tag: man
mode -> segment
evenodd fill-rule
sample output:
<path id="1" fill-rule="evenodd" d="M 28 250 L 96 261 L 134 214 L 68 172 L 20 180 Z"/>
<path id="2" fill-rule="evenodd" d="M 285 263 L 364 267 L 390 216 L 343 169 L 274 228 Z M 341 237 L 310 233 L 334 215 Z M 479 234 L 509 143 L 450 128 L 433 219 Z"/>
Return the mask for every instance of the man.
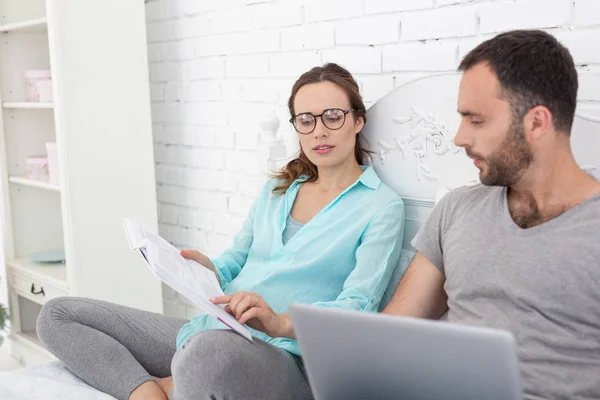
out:
<path id="1" fill-rule="evenodd" d="M 447 311 L 448 321 L 510 330 L 517 338 L 526 399 L 600 399 L 600 183 L 578 167 L 572 153 L 569 139 L 576 105 L 577 75 L 571 55 L 553 36 L 540 31 L 511 31 L 482 43 L 465 57 L 458 70 L 465 71 L 459 87 L 458 111 L 463 118 L 454 142 L 464 148 L 479 169 L 481 184 L 452 191 L 442 199 L 414 241 L 417 253 L 384 313 L 435 319 Z"/>

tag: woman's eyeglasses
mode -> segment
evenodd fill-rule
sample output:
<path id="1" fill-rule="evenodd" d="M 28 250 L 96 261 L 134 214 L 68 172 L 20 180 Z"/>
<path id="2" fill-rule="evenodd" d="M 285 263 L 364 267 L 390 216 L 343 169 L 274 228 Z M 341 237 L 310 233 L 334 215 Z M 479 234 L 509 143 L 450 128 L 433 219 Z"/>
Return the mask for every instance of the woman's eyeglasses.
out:
<path id="1" fill-rule="evenodd" d="M 322 114 L 316 115 L 309 113 L 301 113 L 291 118 L 290 121 L 293 125 L 298 133 L 303 134 L 310 134 L 315 130 L 316 124 L 316 118 L 320 117 L 322 122 L 327 129 L 334 130 L 340 129 L 344 125 L 347 113 L 356 111 L 354 109 L 344 110 L 336 108 L 324 110 Z"/>

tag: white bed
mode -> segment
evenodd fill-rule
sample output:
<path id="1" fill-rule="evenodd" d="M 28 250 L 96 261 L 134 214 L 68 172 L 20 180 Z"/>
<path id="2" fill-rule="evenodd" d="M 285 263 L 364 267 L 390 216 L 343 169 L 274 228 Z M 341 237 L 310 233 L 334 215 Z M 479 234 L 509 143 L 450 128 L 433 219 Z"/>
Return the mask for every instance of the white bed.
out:
<path id="1" fill-rule="evenodd" d="M 406 229 L 403 246 L 404 253 L 386 293 L 384 303 L 388 299 L 414 254 L 410 242 L 435 205 L 436 198 L 442 195 L 447 188 L 453 188 L 477 180 L 477 171 L 463 152 L 455 147 L 452 140 L 459 120 L 456 110 L 457 89 L 460 76 L 456 74 L 446 74 L 421 79 L 402 86 L 377 102 L 368 111 L 369 120 L 365 133 L 369 148 L 377 152 L 374 161 L 374 166 L 380 177 L 403 197 L 406 207 Z M 113 398 L 90 387 L 74 376 L 57 361 L 48 365 L 0 373 L 0 400 L 46 399 L 108 400 Z M 578 112 L 572 136 L 573 149 L 580 165 L 592 169 L 594 165 L 600 166 L 600 118 L 594 117 L 592 113 Z M 286 148 L 276 134 L 280 124 L 275 117 L 261 124 L 262 131 L 259 155 L 263 171 L 271 170 L 285 162 Z"/>
<path id="2" fill-rule="evenodd" d="M 0 372 L 0 399 L 5 400 L 114 400 L 114 397 L 105 394 L 91 387 L 72 374 L 60 362 L 56 361 L 43 366 L 24 368 L 13 371 L 5 372 Z"/>

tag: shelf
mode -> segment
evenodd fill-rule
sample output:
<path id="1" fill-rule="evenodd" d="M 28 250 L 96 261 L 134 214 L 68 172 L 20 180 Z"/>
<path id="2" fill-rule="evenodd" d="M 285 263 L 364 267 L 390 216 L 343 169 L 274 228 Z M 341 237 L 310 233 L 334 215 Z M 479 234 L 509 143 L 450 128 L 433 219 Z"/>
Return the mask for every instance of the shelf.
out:
<path id="1" fill-rule="evenodd" d="M 7 264 L 13 271 L 28 275 L 49 283 L 60 289 L 68 290 L 66 264 L 62 263 L 52 264 L 42 264 L 33 262 L 29 258 L 26 257 L 13 260 L 7 260 Z"/>
<path id="2" fill-rule="evenodd" d="M 50 102 L 4 102 L 2 104 L 3 108 L 10 109 L 54 109 L 54 103 Z"/>
<path id="3" fill-rule="evenodd" d="M 15 184 L 17 184 L 36 188 L 54 191 L 60 191 L 61 189 L 60 185 L 52 184 L 45 182 L 33 180 L 23 177 L 11 176 L 13 177 L 9 177 L 9 181 Z"/>
<path id="4" fill-rule="evenodd" d="M 4 33 L 16 31 L 25 32 L 43 32 L 47 30 L 47 21 L 46 17 L 42 17 L 44 18 L 39 18 L 20 22 L 3 25 L 0 25 L 0 32 L 4 32 Z"/>

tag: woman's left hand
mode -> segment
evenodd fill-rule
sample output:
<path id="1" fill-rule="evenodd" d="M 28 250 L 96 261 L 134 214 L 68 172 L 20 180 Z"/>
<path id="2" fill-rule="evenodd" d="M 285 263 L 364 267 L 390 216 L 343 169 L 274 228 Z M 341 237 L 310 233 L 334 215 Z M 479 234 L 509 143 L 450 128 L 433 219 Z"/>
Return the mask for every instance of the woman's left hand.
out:
<path id="1" fill-rule="evenodd" d="M 255 293 L 249 292 L 239 291 L 233 294 L 217 297 L 210 300 L 215 304 L 227 304 L 225 310 L 236 318 L 241 324 L 245 323 L 252 328 L 263 332 L 272 337 L 286 337 L 286 326 L 289 322 L 289 317 L 284 314 L 280 315 L 274 312 L 261 296 Z"/>

